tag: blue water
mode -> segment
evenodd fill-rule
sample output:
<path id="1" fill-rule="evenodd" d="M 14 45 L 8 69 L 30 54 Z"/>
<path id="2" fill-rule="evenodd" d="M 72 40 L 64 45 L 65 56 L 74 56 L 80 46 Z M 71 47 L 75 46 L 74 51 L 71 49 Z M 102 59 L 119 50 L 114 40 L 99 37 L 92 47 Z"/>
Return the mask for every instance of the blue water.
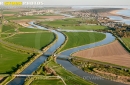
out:
<path id="1" fill-rule="evenodd" d="M 112 20 L 116 20 L 116 22 L 120 22 L 130 25 L 130 19 L 123 19 L 122 17 L 118 16 L 107 16 Z M 130 8 L 126 10 L 121 10 L 117 12 L 117 14 L 125 16 L 130 17 Z"/>
<path id="2" fill-rule="evenodd" d="M 130 17 L 130 9 L 126 9 L 128 10 L 121 10 L 116 13 L 118 14 Z"/>
<path id="3" fill-rule="evenodd" d="M 24 71 L 19 74 L 30 74 L 36 70 L 37 70 L 38 67 L 46 60 L 48 56 L 52 55 L 56 49 L 60 47 L 64 42 L 65 38 L 63 34 L 57 31 L 53 30 L 51 31 L 53 32 L 58 36 L 58 40 L 56 41 L 54 45 L 53 45 L 48 49 L 46 53 L 45 53 L 37 59 L 24 70 L 22 70 Z M 7 85 L 23 85 L 24 81 L 26 77 L 16 77 L 15 79 L 8 83 L 10 84 Z M 31 25 L 36 27 L 40 29 L 49 30 L 45 28 L 37 25 L 33 24 L 33 22 L 30 22 Z"/>

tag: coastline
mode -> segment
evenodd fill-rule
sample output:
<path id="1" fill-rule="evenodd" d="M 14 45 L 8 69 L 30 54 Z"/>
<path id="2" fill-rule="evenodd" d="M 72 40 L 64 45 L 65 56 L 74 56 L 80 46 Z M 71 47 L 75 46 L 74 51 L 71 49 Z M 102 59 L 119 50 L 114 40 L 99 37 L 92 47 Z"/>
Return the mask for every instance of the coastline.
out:
<path id="1" fill-rule="evenodd" d="M 103 17 L 114 16 L 122 17 L 124 19 L 130 20 L 130 17 L 128 16 L 123 15 L 116 13 L 123 10 L 128 10 L 128 8 L 121 8 L 123 9 L 115 10 L 113 8 L 113 10 L 101 13 L 99 14 Z M 110 18 L 110 21 L 117 21 L 115 20 L 111 20 Z"/>
<path id="2" fill-rule="evenodd" d="M 108 11 L 108 16 L 118 16 L 124 18 L 122 19 L 126 19 L 130 20 L 130 17 L 128 16 L 123 15 L 116 13 L 123 10 L 128 10 L 128 8 L 124 8 L 120 10 L 113 10 L 109 12 Z"/>
<path id="3" fill-rule="evenodd" d="M 126 10 L 128 9 L 126 8 L 124 8 L 120 10 L 113 10 L 109 12 L 110 14 L 115 15 L 121 15 L 116 13 L 119 11 Z"/>

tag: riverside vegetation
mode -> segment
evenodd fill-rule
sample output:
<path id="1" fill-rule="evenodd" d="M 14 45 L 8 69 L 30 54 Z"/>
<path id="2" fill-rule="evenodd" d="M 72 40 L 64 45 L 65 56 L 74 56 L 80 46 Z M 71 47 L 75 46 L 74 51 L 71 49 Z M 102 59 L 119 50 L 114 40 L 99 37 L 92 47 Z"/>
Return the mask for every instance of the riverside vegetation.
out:
<path id="1" fill-rule="evenodd" d="M 70 61 L 79 68 L 86 72 L 87 72 L 98 75 L 105 78 L 116 81 L 122 82 L 128 84 L 130 84 L 130 76 L 129 78 L 130 74 L 130 68 L 119 66 L 108 63 L 98 61 L 87 59 L 82 58 L 78 57 L 75 57 L 73 56 Z"/>
<path id="2" fill-rule="evenodd" d="M 40 75 L 36 77 L 37 76 L 32 77 L 28 77 L 25 82 L 24 85 L 36 85 L 34 84 L 42 85 L 46 83 L 48 84 L 48 82 L 49 81 L 51 80 L 52 83 L 49 83 L 50 85 L 54 85 L 52 84 L 57 83 L 59 85 L 64 85 L 62 84 L 67 85 L 79 84 L 84 85 L 94 85 L 94 84 L 81 78 L 78 76 L 70 72 L 65 69 L 60 65 L 56 63 L 56 57 L 52 56 L 48 58 L 47 61 L 46 61 L 41 65 L 39 67 L 34 73 L 33 71 L 33 75 Z M 43 81 L 43 80 L 47 80 L 47 81 Z"/>

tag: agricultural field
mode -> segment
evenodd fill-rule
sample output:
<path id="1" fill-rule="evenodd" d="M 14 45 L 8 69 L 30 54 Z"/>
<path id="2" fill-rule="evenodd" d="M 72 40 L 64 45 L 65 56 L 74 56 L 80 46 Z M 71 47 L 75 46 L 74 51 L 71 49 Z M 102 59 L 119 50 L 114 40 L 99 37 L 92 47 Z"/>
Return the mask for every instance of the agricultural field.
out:
<path id="1" fill-rule="evenodd" d="M 1 38 L 4 38 L 9 36 L 11 34 L 1 34 Z"/>
<path id="2" fill-rule="evenodd" d="M 104 39 L 106 36 L 105 34 L 93 32 L 64 32 L 64 33 L 68 38 L 68 39 L 65 45 L 60 51 L 61 51 L 71 48 L 83 45 L 92 43 L 97 42 Z"/>
<path id="3" fill-rule="evenodd" d="M 18 63 L 19 65 L 23 62 L 27 60 L 27 58 L 31 55 L 25 54 L 23 54 L 9 50 L 5 48 L 0 44 L 0 74 L 5 73 L 11 72 L 17 67 Z"/>
<path id="4" fill-rule="evenodd" d="M 7 33 L 12 32 L 16 32 L 14 30 L 15 26 L 11 25 L 7 24 L 9 25 L 3 25 L 2 30 L 2 32 L 6 32 Z"/>
<path id="5" fill-rule="evenodd" d="M 130 67 L 130 62 L 129 64 L 130 59 L 130 55 L 122 46 L 118 41 L 115 41 L 111 43 L 110 44 L 97 47 L 84 50 L 74 53 L 72 56 L 76 56 L 81 57 L 88 59 L 95 60 L 102 62 L 105 62 L 121 66 Z"/>
<path id="6" fill-rule="evenodd" d="M 5 19 L 10 20 L 25 20 L 26 19 L 31 20 L 36 19 L 34 20 L 39 19 L 61 19 L 65 17 L 61 15 L 55 15 L 51 14 L 53 15 L 49 14 L 51 15 L 45 14 L 42 15 L 32 15 L 28 16 L 30 15 L 26 16 L 20 16 L 22 17 L 13 16 L 5 16 Z M 9 15 L 9 14 L 8 13 L 8 15 Z"/>
<path id="7" fill-rule="evenodd" d="M 38 24 L 42 25 L 55 28 L 58 29 L 56 28 L 63 29 L 76 30 L 94 30 L 103 29 L 107 29 L 107 27 L 98 25 L 88 25 L 84 23 L 87 21 L 85 21 L 80 18 L 74 18 L 70 19 L 64 19 L 62 20 L 48 21 L 41 22 Z"/>
<path id="8" fill-rule="evenodd" d="M 33 81 L 30 85 L 64 85 L 62 81 L 58 79 L 57 80 L 55 79 L 50 79 L 48 80 L 37 80 Z"/>
<path id="9" fill-rule="evenodd" d="M 7 16 L 9 17 L 5 17 L 5 19 L 10 20 L 15 20 L 28 19 L 37 19 L 39 17 L 33 16 L 27 16 L 17 17 L 15 16 L 11 17 Z"/>
<path id="10" fill-rule="evenodd" d="M 3 14 L 15 14 L 19 12 L 9 11 L 3 11 Z"/>
<path id="11" fill-rule="evenodd" d="M 45 33 L 45 30 L 43 30 L 35 28 L 30 28 L 25 27 L 17 29 L 21 32 L 35 32 L 44 31 Z"/>
<path id="12" fill-rule="evenodd" d="M 126 47 L 127 45 L 130 50 L 130 38 L 129 37 L 127 38 L 122 38 L 122 39 L 126 45 Z"/>
<path id="13" fill-rule="evenodd" d="M 44 32 L 40 33 L 33 33 L 19 34 L 15 35 L 12 37 L 5 39 L 6 41 L 16 44 L 28 47 L 39 49 L 41 49 L 41 48 L 46 46 L 52 42 L 53 42 L 54 38 L 55 40 L 55 35 L 53 33 L 49 32 Z"/>

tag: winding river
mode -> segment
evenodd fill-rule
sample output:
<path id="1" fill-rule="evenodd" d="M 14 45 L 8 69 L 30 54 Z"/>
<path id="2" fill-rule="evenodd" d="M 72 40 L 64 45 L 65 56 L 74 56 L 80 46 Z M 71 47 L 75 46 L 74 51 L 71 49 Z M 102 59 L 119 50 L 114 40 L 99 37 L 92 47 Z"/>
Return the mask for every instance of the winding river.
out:
<path id="1" fill-rule="evenodd" d="M 87 73 L 79 69 L 75 66 L 73 65 L 68 61 L 57 59 L 57 63 L 61 64 L 63 67 L 75 74 L 87 80 L 89 80 L 97 84 L 102 85 L 124 85 L 124 84 L 112 81 L 105 79 L 103 79 L 99 77 L 92 74 Z M 65 36 L 61 33 L 57 31 L 53 30 L 50 30 L 58 36 L 58 40 L 55 43 L 55 44 L 50 47 L 46 53 L 41 56 L 37 59 L 22 72 L 19 74 L 30 74 L 36 70 L 37 70 L 38 67 L 47 59 L 48 55 L 52 55 L 58 48 L 59 47 L 63 44 L 65 40 Z M 64 51 L 59 54 L 58 53 L 58 57 L 64 58 L 68 58 L 71 54 L 80 50 L 86 49 L 102 45 L 107 44 L 115 40 L 115 37 L 111 36 L 113 35 L 109 33 L 104 33 L 106 34 L 106 38 L 104 40 L 94 43 L 82 46 L 75 48 L 74 48 Z M 25 77 L 16 77 L 15 79 L 11 81 L 8 85 L 22 85 L 24 83 Z M 33 22 L 29 23 L 33 26 L 34 26 L 40 29 L 49 30 L 45 28 L 34 24 Z M 45 54 L 48 53 L 50 54 Z"/>

